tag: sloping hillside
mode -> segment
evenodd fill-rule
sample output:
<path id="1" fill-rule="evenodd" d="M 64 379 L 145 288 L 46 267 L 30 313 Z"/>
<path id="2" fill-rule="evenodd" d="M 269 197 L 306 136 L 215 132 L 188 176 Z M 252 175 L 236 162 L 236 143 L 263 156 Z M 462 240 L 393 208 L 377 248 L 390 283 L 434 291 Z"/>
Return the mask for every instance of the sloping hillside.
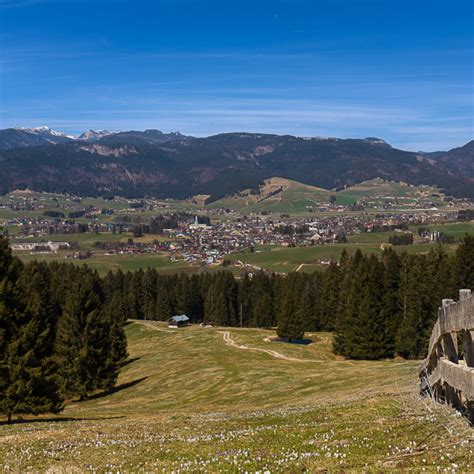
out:
<path id="1" fill-rule="evenodd" d="M 436 188 L 429 186 L 418 186 L 375 178 L 346 188 L 338 191 L 319 188 L 283 178 L 271 178 L 263 181 L 261 185 L 256 188 L 243 190 L 231 196 L 225 197 L 209 204 L 208 208 L 223 207 L 246 213 L 265 211 L 275 213 L 306 214 L 328 204 L 331 197 L 335 198 L 336 204 L 349 205 L 356 203 L 362 198 L 369 198 L 381 206 L 387 201 L 397 201 L 401 207 L 420 199 L 427 202 L 433 201 L 438 205 L 443 205 L 443 194 Z M 201 197 L 200 202 L 204 202 Z"/>
<path id="2" fill-rule="evenodd" d="M 128 328 L 130 361 L 122 371 L 117 388 L 105 396 L 99 394 L 88 401 L 71 403 L 59 417 L 40 418 L 18 424 L 0 426 L 0 471 L 80 472 L 84 471 L 113 472 L 161 471 L 168 472 L 264 472 L 365 471 L 369 465 L 375 470 L 431 470 L 434 466 L 450 471 L 454 462 L 459 470 L 469 470 L 473 459 L 468 441 L 472 434 L 464 421 L 445 408 L 428 405 L 418 398 L 417 361 L 396 360 L 375 362 L 343 361 L 331 353 L 331 335 L 325 333 L 311 334 L 312 345 L 290 345 L 271 341 L 272 331 L 191 327 L 174 331 L 154 323 L 131 323 Z"/>
<path id="3" fill-rule="evenodd" d="M 411 184 L 435 185 L 454 195 L 474 196 L 474 176 L 465 171 L 461 172 L 444 161 L 432 159 L 424 155 L 398 150 L 379 140 L 371 139 L 304 139 L 299 137 L 241 133 L 223 134 L 205 138 L 192 138 L 175 135 L 173 140 L 165 143 L 143 143 L 143 133 L 139 139 L 130 132 L 119 144 L 115 141 L 120 134 L 106 136 L 92 143 L 76 141 L 69 143 L 0 151 L 0 193 L 28 187 L 33 190 L 107 196 L 116 194 L 137 197 L 148 195 L 163 197 L 185 198 L 199 194 L 211 195 L 210 200 L 216 200 L 248 188 L 256 189 L 263 180 L 277 176 L 325 189 L 339 189 L 379 177 L 385 180 L 402 181 Z"/>

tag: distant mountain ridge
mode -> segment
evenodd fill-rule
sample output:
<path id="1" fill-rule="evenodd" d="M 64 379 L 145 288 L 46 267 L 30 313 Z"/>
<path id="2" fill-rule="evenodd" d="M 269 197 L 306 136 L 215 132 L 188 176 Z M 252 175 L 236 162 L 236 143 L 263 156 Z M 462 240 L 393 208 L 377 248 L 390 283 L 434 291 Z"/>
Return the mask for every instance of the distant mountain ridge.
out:
<path id="1" fill-rule="evenodd" d="M 160 144 L 165 142 L 190 138 L 178 132 L 165 133 L 158 130 L 132 131 L 124 131 L 94 130 L 90 129 L 82 133 L 78 137 L 61 132 L 56 131 L 46 126 L 27 128 L 20 127 L 0 130 L 0 150 L 5 150 L 35 146 L 67 143 L 74 141 L 81 141 L 94 142 L 102 140 L 104 143 L 111 144 L 124 143 L 147 144 Z"/>
<path id="2" fill-rule="evenodd" d="M 203 138 L 188 137 L 179 133 L 165 133 L 155 130 L 102 133 L 98 131 L 85 141 L 51 134 L 44 139 L 39 134 L 16 130 L 16 138 L 21 140 L 21 145 L 12 147 L 11 129 L 0 131 L 0 179 L 0 193 L 23 188 L 45 191 L 107 196 L 118 195 L 137 197 L 148 195 L 163 197 L 184 198 L 199 194 L 211 195 L 211 201 L 250 188 L 256 188 L 263 180 L 276 176 L 327 189 L 338 189 L 378 177 L 388 180 L 417 184 L 434 185 L 455 196 L 474 197 L 474 141 L 447 152 L 435 153 L 408 152 L 394 148 L 380 138 L 369 137 L 362 139 L 312 138 L 256 133 L 226 133 Z M 29 139 L 28 144 L 24 145 L 25 133 Z M 50 142 L 56 137 L 60 143 Z"/>
<path id="3" fill-rule="evenodd" d="M 28 128 L 12 128 L 0 130 L 0 150 L 6 150 L 10 149 L 34 146 L 66 143 L 74 140 L 75 137 L 64 133 L 55 131 L 45 126 L 40 127 Z"/>

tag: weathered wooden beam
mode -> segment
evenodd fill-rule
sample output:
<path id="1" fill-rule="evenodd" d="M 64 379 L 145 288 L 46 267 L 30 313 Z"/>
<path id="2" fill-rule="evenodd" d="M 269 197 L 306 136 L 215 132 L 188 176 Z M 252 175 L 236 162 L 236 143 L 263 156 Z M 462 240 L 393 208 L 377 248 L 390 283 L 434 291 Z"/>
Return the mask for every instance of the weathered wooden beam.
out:
<path id="1" fill-rule="evenodd" d="M 474 331 L 467 330 L 463 330 L 463 351 L 464 359 L 466 366 L 470 367 L 474 367 L 474 343 L 473 341 Z"/>
<path id="2" fill-rule="evenodd" d="M 461 391 L 466 399 L 470 400 L 474 400 L 474 368 L 470 368 L 465 366 L 453 363 L 446 358 L 442 358 L 431 374 L 428 374 L 428 381 L 431 387 L 435 386 L 437 384 L 441 384 L 445 383 L 457 390 Z"/>
<path id="3" fill-rule="evenodd" d="M 474 299 L 471 290 L 460 290 L 460 301 L 456 303 L 451 300 L 443 299 L 443 306 L 438 311 L 438 317 L 433 329 L 430 339 L 427 359 L 423 362 L 420 368 L 420 372 L 428 366 L 430 357 L 435 349 L 438 343 L 444 335 L 459 332 L 463 330 L 474 330 Z"/>
<path id="4" fill-rule="evenodd" d="M 456 333 L 449 333 L 442 336 L 441 340 L 444 354 L 450 361 L 454 363 L 458 363 L 457 335 Z"/>

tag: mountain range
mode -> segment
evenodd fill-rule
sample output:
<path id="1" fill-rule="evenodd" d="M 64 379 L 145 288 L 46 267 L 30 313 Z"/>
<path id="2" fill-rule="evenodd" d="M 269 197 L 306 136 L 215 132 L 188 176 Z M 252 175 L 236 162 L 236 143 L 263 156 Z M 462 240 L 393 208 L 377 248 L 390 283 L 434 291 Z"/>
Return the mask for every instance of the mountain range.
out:
<path id="1" fill-rule="evenodd" d="M 0 130 L 0 192 L 4 193 L 19 188 L 94 196 L 106 196 L 121 195 L 131 197 L 149 196 L 183 198 L 198 194 L 209 194 L 212 200 L 249 188 L 256 188 L 265 179 L 277 176 L 328 189 L 340 189 L 369 179 L 378 178 L 415 184 L 436 185 L 450 195 L 474 198 L 474 141 L 449 151 L 429 153 L 404 151 L 392 147 L 382 139 L 371 137 L 360 139 L 318 138 L 304 138 L 287 135 L 248 133 L 226 133 L 203 138 L 198 138 L 155 130 L 116 132 L 90 130 L 77 137 L 53 131 L 47 127 Z"/>

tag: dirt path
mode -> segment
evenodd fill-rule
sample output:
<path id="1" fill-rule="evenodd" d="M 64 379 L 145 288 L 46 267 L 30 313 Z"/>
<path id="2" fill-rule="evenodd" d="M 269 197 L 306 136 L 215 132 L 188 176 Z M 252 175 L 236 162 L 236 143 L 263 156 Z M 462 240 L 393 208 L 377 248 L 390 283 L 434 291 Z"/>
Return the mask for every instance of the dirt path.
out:
<path id="1" fill-rule="evenodd" d="M 301 269 L 305 264 L 303 263 L 301 263 L 297 268 L 295 271 L 295 272 L 299 272 Z"/>
<path id="2" fill-rule="evenodd" d="M 282 354 L 276 351 L 268 349 L 259 348 L 255 348 L 244 345 L 239 344 L 232 339 L 229 331 L 219 331 L 223 336 L 224 342 L 229 346 L 244 350 L 248 350 L 258 352 L 262 352 L 267 354 L 277 359 L 289 361 L 294 362 L 315 362 L 311 359 L 302 359 L 289 357 Z"/>
<path id="3" fill-rule="evenodd" d="M 142 325 L 155 330 L 168 333 L 171 331 L 157 326 L 157 325 L 152 323 L 151 321 L 143 320 L 129 320 L 135 322 L 142 324 Z"/>

